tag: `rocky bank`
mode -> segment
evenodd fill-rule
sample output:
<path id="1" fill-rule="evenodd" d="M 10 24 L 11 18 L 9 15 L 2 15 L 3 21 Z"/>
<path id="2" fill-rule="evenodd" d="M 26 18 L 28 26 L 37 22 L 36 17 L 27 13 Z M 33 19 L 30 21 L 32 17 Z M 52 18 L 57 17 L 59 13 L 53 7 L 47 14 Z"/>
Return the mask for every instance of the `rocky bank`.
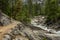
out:
<path id="1" fill-rule="evenodd" d="M 6 33 L 2 32 L 4 33 L 2 39 L 0 40 L 60 40 L 60 36 L 53 36 L 55 35 L 49 36 L 49 34 L 52 34 L 38 27 L 36 27 L 32 25 L 26 25 L 20 22 L 18 23 L 16 22 L 14 27 L 12 28 L 12 25 L 8 26 L 11 27 L 11 28 L 9 28 L 8 32 L 6 29 L 7 32 L 4 32 Z M 7 27 L 5 26 L 11 24 L 12 19 L 10 22 L 10 18 L 3 13 L 0 12 L 0 25 L 3 25 L 3 28 L 4 26 Z M 0 31 L 2 28 L 1 26 Z M 5 29 L 2 30 L 4 31 Z M 1 31 L 0 34 L 1 35 Z M 8 30 L 8 27 L 7 28 Z M 46 34 L 47 34 L 47 35 L 46 36 Z M 0 37 L 1 37 L 2 36 L 0 36 Z"/>

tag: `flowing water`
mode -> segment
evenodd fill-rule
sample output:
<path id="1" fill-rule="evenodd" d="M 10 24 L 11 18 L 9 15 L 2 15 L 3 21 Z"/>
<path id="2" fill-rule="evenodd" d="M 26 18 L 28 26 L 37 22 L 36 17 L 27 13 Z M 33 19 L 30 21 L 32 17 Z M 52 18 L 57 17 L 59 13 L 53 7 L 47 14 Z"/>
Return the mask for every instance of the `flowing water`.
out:
<path id="1" fill-rule="evenodd" d="M 56 34 L 60 36 L 60 31 L 57 31 L 53 29 L 49 29 L 45 26 L 42 26 L 42 24 L 38 24 L 38 20 L 34 19 L 33 20 L 32 18 L 31 23 L 33 26 L 41 28 L 41 29 L 46 31 L 49 32 Z"/>

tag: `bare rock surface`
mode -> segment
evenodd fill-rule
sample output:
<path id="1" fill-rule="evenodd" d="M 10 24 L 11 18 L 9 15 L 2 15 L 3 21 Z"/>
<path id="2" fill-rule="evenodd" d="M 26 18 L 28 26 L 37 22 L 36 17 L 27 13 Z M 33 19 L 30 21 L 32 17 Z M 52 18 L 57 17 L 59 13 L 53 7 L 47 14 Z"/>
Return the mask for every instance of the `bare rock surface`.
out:
<path id="1" fill-rule="evenodd" d="M 28 40 L 45 40 L 43 39 L 48 40 L 60 40 L 60 37 L 58 36 L 54 36 L 54 35 L 50 36 L 45 34 L 50 34 L 51 35 L 51 34 L 46 32 L 46 31 L 39 29 L 41 30 L 36 30 L 31 28 L 31 27 L 26 26 L 23 24 L 18 24 L 14 27 L 16 28 L 11 29 L 12 31 L 10 33 L 10 31 L 5 34 L 3 38 L 3 40 L 7 39 L 8 40 L 8 39 L 11 40 L 25 40 L 23 39 Z M 7 35 L 8 33 L 8 37 Z"/>
<path id="2" fill-rule="evenodd" d="M 0 25 L 3 26 L 7 25 L 11 23 L 11 19 L 6 15 L 2 12 L 0 10 Z"/>
<path id="3" fill-rule="evenodd" d="M 56 36 L 55 34 L 50 33 L 45 30 L 42 29 L 38 27 L 36 27 L 32 25 L 33 26 L 29 25 L 26 25 L 18 21 L 12 20 L 12 23 L 9 22 L 11 21 L 9 17 L 4 14 L 0 12 L 1 16 L 0 14 L 0 25 L 6 25 L 0 28 L 0 40 L 60 40 L 60 36 Z M 41 21 L 40 20 L 40 24 L 42 20 L 43 21 L 44 20 L 40 19 Z M 44 17 L 43 16 L 43 18 L 44 18 Z M 3 20 L 4 20 L 4 21 L 3 22 Z M 8 21 L 8 22 L 7 23 L 7 21 Z M 44 23 L 45 22 L 43 22 L 43 23 Z M 8 26 L 8 24 L 9 24 L 9 25 Z"/>

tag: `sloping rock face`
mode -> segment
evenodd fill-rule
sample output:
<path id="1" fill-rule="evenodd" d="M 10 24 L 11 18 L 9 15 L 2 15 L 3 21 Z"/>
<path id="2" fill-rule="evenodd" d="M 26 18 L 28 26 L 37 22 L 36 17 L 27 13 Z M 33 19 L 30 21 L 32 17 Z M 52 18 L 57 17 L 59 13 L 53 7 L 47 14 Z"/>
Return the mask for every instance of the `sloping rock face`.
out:
<path id="1" fill-rule="evenodd" d="M 20 40 L 42 40 L 44 38 L 40 38 L 39 35 L 40 34 L 41 35 L 38 31 L 34 32 L 34 30 L 32 28 L 28 27 L 23 24 L 17 24 L 17 26 L 15 28 L 11 29 L 11 31 L 5 34 L 3 40 L 17 40 L 15 39 Z M 17 38 L 17 36 L 18 36 L 18 37 Z"/>
<path id="2" fill-rule="evenodd" d="M 47 35 L 45 34 L 51 34 L 49 33 L 48 32 L 41 29 L 37 27 L 32 26 L 23 24 L 24 23 L 19 22 L 18 24 L 13 24 L 9 26 L 10 27 L 13 25 L 16 25 L 14 27 L 10 29 L 10 28 L 9 28 L 8 33 L 7 31 L 4 35 L 3 33 L 3 37 L 2 40 L 60 40 L 60 36 L 55 36 L 51 35 L 53 36 Z M 11 22 L 10 18 L 1 12 L 0 13 L 0 25 L 7 25 L 11 23 Z M 3 30 L 5 30 L 4 28 Z M 15 20 L 15 22 L 16 22 L 16 21 Z M 7 28 L 8 29 L 8 26 Z M 1 36 L 0 35 L 0 37 L 1 37 Z"/>
<path id="3" fill-rule="evenodd" d="M 45 31 L 37 28 L 28 27 L 30 26 L 25 26 L 24 24 L 20 23 L 16 25 L 15 28 L 11 29 L 12 30 L 8 32 L 4 35 L 3 40 L 60 40 L 60 37 L 56 36 L 52 36 L 46 35 L 44 34 L 48 32 Z"/>
<path id="4" fill-rule="evenodd" d="M 0 24 L 1 26 L 5 26 L 11 23 L 11 21 L 9 17 L 2 12 L 0 10 Z"/>

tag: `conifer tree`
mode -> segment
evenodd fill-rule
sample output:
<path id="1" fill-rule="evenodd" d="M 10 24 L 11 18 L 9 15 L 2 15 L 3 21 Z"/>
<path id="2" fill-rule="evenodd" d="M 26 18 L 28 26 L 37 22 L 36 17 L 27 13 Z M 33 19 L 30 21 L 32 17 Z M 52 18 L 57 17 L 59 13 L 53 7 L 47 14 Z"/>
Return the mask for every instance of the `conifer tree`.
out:
<path id="1" fill-rule="evenodd" d="M 28 0 L 28 10 L 29 10 L 27 15 L 31 17 L 33 16 L 30 14 L 34 13 L 32 11 L 32 6 L 33 8 L 32 4 L 32 0 Z"/>
<path id="2" fill-rule="evenodd" d="M 16 0 L 15 4 L 16 5 L 12 6 L 12 16 L 15 20 L 18 16 L 16 15 L 20 14 L 22 6 L 22 1 L 20 0 Z"/>
<path id="3" fill-rule="evenodd" d="M 46 2 L 45 9 L 45 13 L 48 17 L 47 16 L 47 21 L 54 21 L 54 23 L 57 19 L 58 7 L 58 0 L 47 0 Z"/>

